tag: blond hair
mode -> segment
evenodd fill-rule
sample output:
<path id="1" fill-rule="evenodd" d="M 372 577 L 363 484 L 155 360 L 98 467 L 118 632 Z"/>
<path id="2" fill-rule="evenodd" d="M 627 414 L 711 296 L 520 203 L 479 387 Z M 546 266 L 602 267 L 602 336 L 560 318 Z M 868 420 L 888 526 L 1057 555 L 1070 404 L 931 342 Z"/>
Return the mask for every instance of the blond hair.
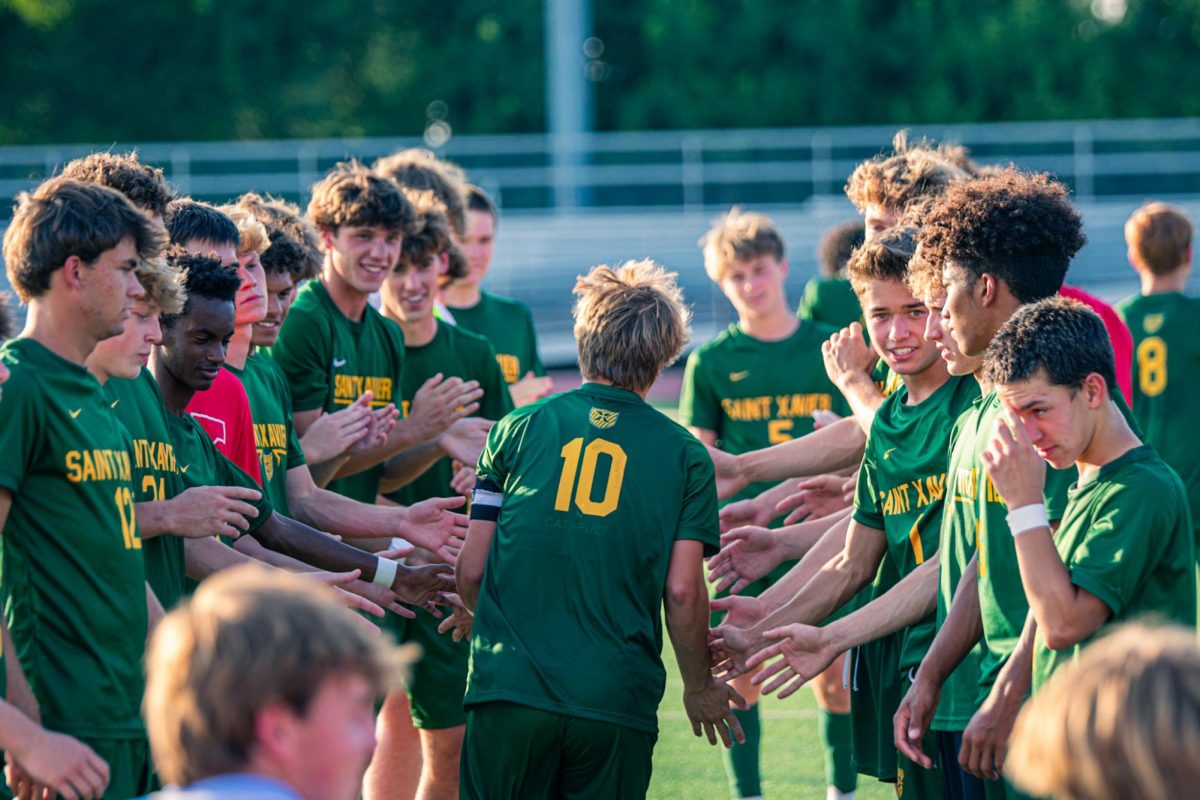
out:
<path id="1" fill-rule="evenodd" d="M 148 648 L 144 713 L 155 765 L 166 783 L 186 785 L 211 776 L 244 770 L 256 746 L 255 720 L 266 707 L 282 703 L 302 717 L 326 680 L 350 674 L 363 676 L 381 694 L 393 685 L 401 668 L 399 652 L 365 631 L 329 589 L 307 578 L 254 565 L 232 567 L 205 581 L 191 599 L 166 616 L 155 631 Z"/>
<path id="2" fill-rule="evenodd" d="M 187 294 L 184 284 L 184 274 L 162 257 L 142 260 L 135 269 L 136 276 L 146 292 L 145 300 L 154 305 L 160 314 L 180 314 L 185 307 Z"/>
<path id="3" fill-rule="evenodd" d="M 272 244 L 266 226 L 247 208 L 238 204 L 228 204 L 217 208 L 230 218 L 238 229 L 239 239 L 237 254 L 240 258 L 251 252 L 261 255 L 267 251 Z"/>
<path id="4" fill-rule="evenodd" d="M 944 144 L 936 147 L 924 139 L 909 143 L 906 131 L 900 131 L 893 137 L 893 152 L 891 156 L 880 155 L 859 164 L 850 177 L 845 187 L 845 194 L 861 213 L 869 206 L 875 205 L 903 212 L 913 202 L 923 197 L 939 195 L 952 181 L 970 179 L 974 171 L 961 166 L 971 163 L 964 148 Z"/>
<path id="5" fill-rule="evenodd" d="M 736 263 L 749 261 L 766 254 L 780 261 L 784 258 L 785 249 L 783 240 L 770 218 L 760 213 L 746 212 L 736 205 L 725 215 L 714 220 L 710 229 L 698 242 L 702 248 L 706 273 L 713 281 L 720 282 L 729 269 Z"/>
<path id="6" fill-rule="evenodd" d="M 1155 275 L 1165 275 L 1187 264 L 1192 243 L 1193 227 L 1189 218 L 1181 209 L 1163 202 L 1153 202 L 1145 205 L 1135 211 L 1125 224 L 1125 237 L 1128 245 L 1134 251 L 1145 268 Z"/>
<path id="7" fill-rule="evenodd" d="M 298 206 L 285 200 L 248 192 L 237 199 L 236 206 L 247 211 L 263 224 L 268 233 L 271 245 L 263 254 L 262 261 L 265 270 L 269 273 L 289 272 L 296 281 L 317 278 L 320 274 L 324 260 L 316 228 L 304 216 Z"/>
<path id="8" fill-rule="evenodd" d="M 1005 768 L 1006 775 L 1026 793 L 1069 800 L 1116 800 L 1191 796 L 1200 784 L 1200 657 L 1195 630 L 1178 627 L 1153 628 L 1136 624 L 1124 626 L 1085 649 L 1076 662 L 1064 665 L 1034 694 L 1017 719 Z"/>

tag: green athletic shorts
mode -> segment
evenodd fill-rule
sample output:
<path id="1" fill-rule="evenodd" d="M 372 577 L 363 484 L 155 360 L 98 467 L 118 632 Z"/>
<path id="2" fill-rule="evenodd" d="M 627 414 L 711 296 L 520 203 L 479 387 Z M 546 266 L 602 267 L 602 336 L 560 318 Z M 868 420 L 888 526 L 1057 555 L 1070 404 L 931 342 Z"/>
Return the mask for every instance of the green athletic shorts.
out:
<path id="1" fill-rule="evenodd" d="M 898 670 L 899 640 L 895 633 L 853 649 L 847 660 L 848 685 L 850 689 L 854 763 L 857 771 L 886 782 L 895 782 L 897 778 L 897 765 L 893 734 L 893 718 L 902 697 Z"/>
<path id="2" fill-rule="evenodd" d="M 109 766 L 109 782 L 103 797 L 107 800 L 127 800 L 144 795 L 155 789 L 157 784 L 153 774 L 148 742 L 145 738 L 133 739 L 78 738 L 94 750 Z"/>
<path id="3" fill-rule="evenodd" d="M 927 730 L 921 741 L 922 751 L 932 759 L 933 765 L 927 769 L 910 760 L 898 751 L 895 751 L 897 762 L 896 789 L 898 798 L 916 798 L 916 800 L 942 800 L 944 785 L 935 731 Z M 902 675 L 898 677 L 901 690 L 901 700 L 907 692 L 911 684 L 910 676 Z M 894 730 L 889 716 L 888 725 L 888 733 L 894 744 Z M 945 765 L 957 772 L 958 763 Z"/>
<path id="4" fill-rule="evenodd" d="M 645 797 L 652 775 L 652 754 L 658 735 L 611 723 L 573 717 L 506 702 L 489 702 L 469 707 L 460 765 L 460 798 L 467 800 L 535 800 L 539 798 L 569 798 L 607 800 Z"/>
<path id="5" fill-rule="evenodd" d="M 469 640 L 454 642 L 449 634 L 438 634 L 437 628 L 441 621 L 423 610 L 417 610 L 416 619 L 408 619 L 389 613 L 385 625 L 401 643 L 418 643 L 422 650 L 422 656 L 412 669 L 411 678 L 405 685 L 414 727 L 426 729 L 444 729 L 463 725 L 466 721 L 466 713 L 463 708 L 470 649 Z"/>

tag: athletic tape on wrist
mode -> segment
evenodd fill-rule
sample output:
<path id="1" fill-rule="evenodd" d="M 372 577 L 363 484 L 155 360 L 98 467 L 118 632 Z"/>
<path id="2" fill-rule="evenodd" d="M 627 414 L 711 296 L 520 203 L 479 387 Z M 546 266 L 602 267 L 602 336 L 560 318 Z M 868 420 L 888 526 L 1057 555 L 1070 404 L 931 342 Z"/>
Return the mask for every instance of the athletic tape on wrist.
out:
<path id="1" fill-rule="evenodd" d="M 375 575 L 372 580 L 373 584 L 389 588 L 393 585 L 398 568 L 396 562 L 379 557 L 377 557 L 377 563 Z"/>
<path id="2" fill-rule="evenodd" d="M 1040 503 L 1026 505 L 1010 511 L 1006 518 L 1011 533 L 1014 537 L 1033 529 L 1050 527 L 1045 505 Z"/>

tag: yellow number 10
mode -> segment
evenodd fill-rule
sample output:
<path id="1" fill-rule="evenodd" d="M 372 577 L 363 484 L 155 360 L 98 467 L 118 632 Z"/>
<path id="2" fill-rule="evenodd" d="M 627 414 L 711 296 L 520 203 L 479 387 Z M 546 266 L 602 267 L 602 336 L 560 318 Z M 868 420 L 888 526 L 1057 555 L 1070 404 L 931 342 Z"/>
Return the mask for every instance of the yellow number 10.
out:
<path id="1" fill-rule="evenodd" d="M 559 455 L 564 459 L 563 469 L 558 486 L 554 508 L 558 511 L 570 511 L 572 488 L 576 488 L 574 495 L 575 506 L 585 515 L 605 517 L 617 509 L 627 459 L 626 452 L 618 445 L 605 439 L 594 439 L 584 449 L 582 437 L 571 440 L 563 447 Z M 603 497 L 599 502 L 592 500 L 593 487 L 598 458 L 602 453 L 612 460 Z M 577 472 L 579 476 L 578 486 L 575 487 Z M 583 457 L 581 468 L 580 461 L 581 452 Z"/>
<path id="2" fill-rule="evenodd" d="M 1153 336 L 1145 339 L 1137 346 L 1137 358 L 1139 374 L 1139 388 L 1144 396 L 1151 397 L 1159 395 L 1167 386 L 1167 347 L 1165 342 L 1161 337 Z"/>

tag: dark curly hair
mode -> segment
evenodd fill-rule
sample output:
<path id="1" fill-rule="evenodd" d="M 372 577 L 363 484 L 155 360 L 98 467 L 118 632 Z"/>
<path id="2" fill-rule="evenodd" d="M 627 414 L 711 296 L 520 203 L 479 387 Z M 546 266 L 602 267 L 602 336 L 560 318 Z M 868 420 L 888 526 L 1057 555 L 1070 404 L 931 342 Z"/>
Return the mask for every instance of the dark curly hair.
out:
<path id="1" fill-rule="evenodd" d="M 821 238 L 817 252 L 820 273 L 826 277 L 833 277 L 843 272 L 852 253 L 863 244 L 865 236 L 863 220 L 855 218 L 841 223 L 827 230 Z"/>
<path id="2" fill-rule="evenodd" d="M 468 265 L 460 249 L 454 244 L 445 207 L 434 191 L 417 191 L 405 188 L 403 192 L 417 213 L 417 230 L 405 237 L 402 247 L 399 263 L 409 266 L 423 265 L 429 258 L 445 252 L 449 254 L 449 266 L 444 279 L 448 281 L 456 280 L 466 275 Z"/>
<path id="3" fill-rule="evenodd" d="M 378 159 L 371 167 L 376 174 L 392 180 L 402 187 L 415 190 L 427 190 L 435 193 L 446 209 L 446 215 L 456 236 L 465 238 L 467 225 L 468 187 L 463 171 L 456 165 L 438 158 L 433 152 L 423 148 L 409 148 Z"/>
<path id="4" fill-rule="evenodd" d="M 270 241 L 270 247 L 259 256 L 264 269 L 269 273 L 289 272 L 295 281 L 317 278 L 324 263 L 317 234 L 311 223 L 304 218 L 298 206 L 285 200 L 250 192 L 241 196 L 235 205 L 247 211 L 266 228 Z"/>
<path id="5" fill-rule="evenodd" d="M 988 381 L 998 386 L 1028 379 L 1040 370 L 1044 371 L 1052 384 L 1078 388 L 1089 374 L 1096 373 L 1103 377 L 1110 392 L 1117 387 L 1112 345 L 1104 323 L 1096 313 L 1082 303 L 1063 297 L 1055 296 L 1022 307 L 1001 327 L 986 351 L 983 374 Z"/>
<path id="6" fill-rule="evenodd" d="M 888 229 L 855 250 L 849 260 L 846 269 L 853 288 L 860 297 L 865 290 L 868 282 L 874 280 L 890 280 L 905 282 L 909 264 L 915 250 L 915 229 L 895 227 Z"/>
<path id="7" fill-rule="evenodd" d="M 160 321 L 164 327 L 173 327 L 176 321 L 189 313 L 193 298 L 200 297 L 225 302 L 233 302 L 241 282 L 236 267 L 226 267 L 214 256 L 189 254 L 182 246 L 175 245 L 167 252 L 166 257 L 168 264 L 181 271 L 184 276 L 184 285 L 187 295 L 187 301 L 179 314 L 161 314 Z"/>
<path id="8" fill-rule="evenodd" d="M 70 162 L 63 168 L 62 176 L 84 182 L 103 185 L 121 192 L 137 207 L 153 215 L 164 216 L 168 205 L 174 198 L 174 193 L 166 181 L 162 169 L 142 163 L 135 151 L 127 153 L 97 152 Z"/>
<path id="9" fill-rule="evenodd" d="M 189 198 L 181 198 L 170 202 L 164 219 L 172 244 L 183 245 L 194 240 L 204 241 L 217 245 L 230 243 L 236 248 L 240 243 L 240 236 L 236 225 L 230 217 L 212 205 Z"/>
<path id="10" fill-rule="evenodd" d="M 985 273 L 1003 280 L 1021 303 L 1033 302 L 1055 295 L 1063 284 L 1070 261 L 1086 241 L 1080 216 L 1071 205 L 1066 187 L 1046 174 L 1023 172 L 1011 166 L 971 181 L 955 182 L 948 187 L 925 216 L 919 238 L 923 258 L 940 269 L 950 259 L 968 272 L 972 284 Z"/>
<path id="11" fill-rule="evenodd" d="M 370 171 L 359 162 L 353 160 L 338 164 L 323 178 L 312 187 L 307 214 L 313 224 L 335 231 L 342 226 L 379 226 L 391 231 L 410 233 L 415 222 L 415 213 L 395 183 Z"/>

